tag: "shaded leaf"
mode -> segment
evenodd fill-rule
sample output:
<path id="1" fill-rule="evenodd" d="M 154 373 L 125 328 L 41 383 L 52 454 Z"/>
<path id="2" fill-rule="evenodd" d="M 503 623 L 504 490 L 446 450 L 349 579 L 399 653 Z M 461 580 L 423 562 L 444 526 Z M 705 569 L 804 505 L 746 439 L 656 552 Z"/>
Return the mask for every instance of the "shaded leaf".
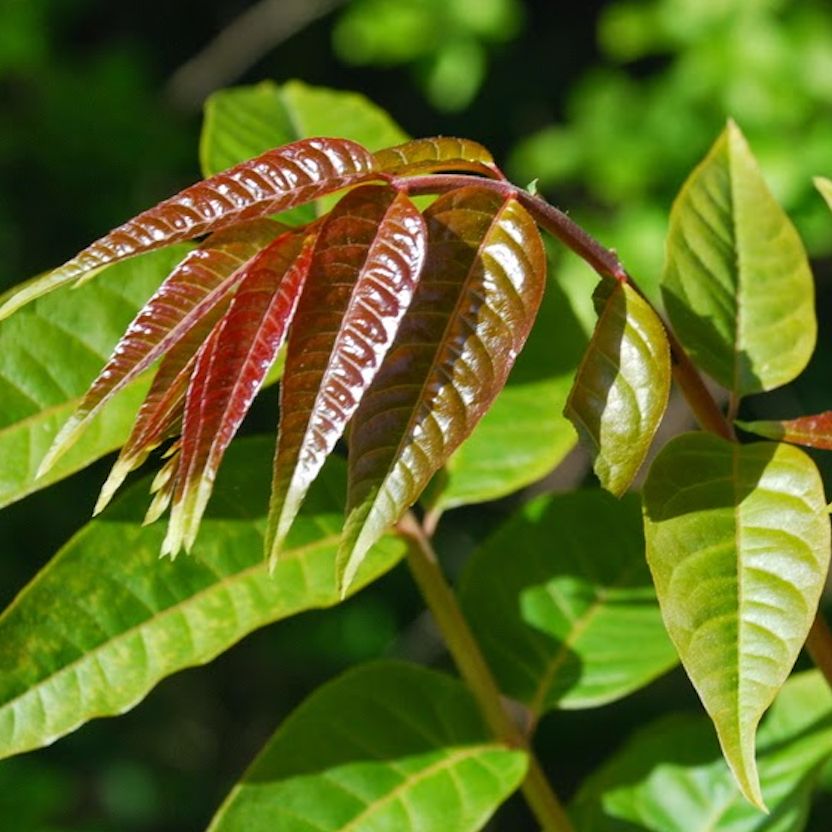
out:
<path id="1" fill-rule="evenodd" d="M 708 434 L 694 433 L 676 437 L 661 452 L 652 465 L 644 489 L 646 551 L 666 625 L 688 673 L 716 727 L 723 751 L 744 794 L 755 804 L 762 805 L 754 754 L 756 726 L 791 670 L 812 623 L 829 564 L 830 531 L 822 482 L 813 462 L 801 450 L 785 444 L 763 443 L 739 445 Z"/>
<path id="2" fill-rule="evenodd" d="M 759 766 L 762 791 L 771 813 L 765 815 L 745 801 L 720 755 L 717 743 L 702 717 L 677 715 L 663 718 L 642 729 L 583 785 L 570 811 L 577 828 L 584 832 L 730 832 L 798 832 L 805 828 L 812 791 L 821 765 L 832 753 L 832 696 L 823 677 L 817 671 L 796 675 L 787 681 L 759 731 Z"/>
<path id="3" fill-rule="evenodd" d="M 734 421 L 736 425 L 748 432 L 770 439 L 783 441 L 824 450 L 832 450 L 832 411 L 826 411 L 818 414 L 787 420 Z"/>
<path id="4" fill-rule="evenodd" d="M 304 288 L 289 339 L 280 402 L 280 422 L 267 550 L 275 558 L 308 488 L 337 442 L 384 359 L 410 301 L 424 261 L 426 241 L 425 222 L 407 195 L 383 186 L 362 186 L 343 198 L 322 224 L 313 255 L 310 276 Z"/>
<path id="5" fill-rule="evenodd" d="M 104 367 L 71 417 L 64 426 L 41 464 L 41 471 L 47 470 L 78 438 L 89 421 L 111 397 L 150 366 L 164 352 L 177 347 L 173 360 L 168 362 L 154 380 L 151 402 L 172 384 L 191 358 L 224 309 L 223 302 L 229 299 L 233 286 L 230 277 L 280 232 L 282 226 L 267 220 L 258 220 L 213 235 L 201 246 L 187 255 L 135 317 Z"/>
<path id="6" fill-rule="evenodd" d="M 663 300 L 677 335 L 696 363 L 737 396 L 773 389 L 792 380 L 803 370 L 812 354 L 816 337 L 813 281 L 803 246 L 793 225 L 772 196 L 739 129 L 731 122 L 703 161 L 690 176 L 676 200 L 671 213 L 666 265 L 662 287 Z"/>
<path id="7" fill-rule="evenodd" d="M 426 264 L 410 309 L 379 373 L 355 415 L 350 435 L 350 489 L 341 562 L 346 585 L 367 548 L 417 499 L 431 477 L 473 429 L 502 387 L 533 323 L 545 285 L 545 254 L 534 222 L 516 201 L 473 187 L 452 192 L 436 200 L 425 213 L 429 240 Z"/>
<path id="8" fill-rule="evenodd" d="M 0 307 L 0 318 L 7 316 L 21 306 L 65 283 L 87 278 L 109 264 L 170 243 L 191 238 L 299 205 L 368 177 L 373 169 L 372 157 L 364 148 L 354 142 L 338 139 L 314 138 L 295 142 L 272 150 L 194 185 L 133 218 L 92 244 L 62 266 L 41 278 L 22 287 Z"/>
<path id="9" fill-rule="evenodd" d="M 489 738 L 473 699 L 460 682 L 437 672 L 397 662 L 378 662 L 353 669 L 318 690 L 288 717 L 212 820 L 209 832 L 306 832 L 312 828 L 324 832 L 376 830 L 470 832 L 481 829 L 500 804 L 520 784 L 526 769 L 525 753 L 508 748 Z"/>
<path id="10" fill-rule="evenodd" d="M 669 347 L 662 322 L 644 299 L 629 285 L 607 278 L 598 286 L 595 299 L 598 312 L 598 321 L 574 382 L 565 411 L 592 455 L 594 470 L 604 488 L 618 497 L 628 489 L 646 457 L 667 405 L 671 375 Z"/>
<path id="11" fill-rule="evenodd" d="M 464 171 L 478 173 L 494 178 L 500 177 L 500 173 L 489 151 L 481 145 L 471 140 L 447 137 L 438 137 L 412 140 L 394 147 L 385 148 L 372 154 L 378 170 L 398 175 L 447 171 Z"/>
<path id="12" fill-rule="evenodd" d="M 585 491 L 540 498 L 525 506 L 475 552 L 464 575 L 461 590 L 462 606 L 503 692 L 527 705 L 535 718 L 552 708 L 585 708 L 605 704 L 641 687 L 677 663 L 676 653 L 666 634 L 646 563 L 638 499 L 630 495 L 620 502 L 599 491 Z"/>
<path id="13" fill-rule="evenodd" d="M 70 417 L 131 319 L 164 277 L 187 252 L 186 246 L 176 246 L 114 267 L 112 285 L 92 283 L 71 292 L 68 287 L 40 301 L 0 324 L 0 506 L 7 505 L 80 469 L 121 445 L 129 433 L 133 419 L 147 388 L 147 378 L 133 384 L 108 403 L 94 419 L 83 437 L 44 477 L 36 478 L 37 468 L 64 423 Z"/>
<path id="14" fill-rule="evenodd" d="M 119 714 L 134 706 L 163 678 L 183 668 L 206 663 L 254 629 L 306 609 L 329 606 L 339 601 L 334 560 L 341 528 L 345 470 L 342 462 L 333 459 L 311 492 L 286 544 L 287 554 L 270 577 L 262 552 L 273 442 L 242 439 L 231 448 L 192 558 L 159 561 L 163 530 L 158 526 L 141 527 L 147 484 L 139 483 L 102 518 L 89 523 L 55 556 L 0 617 L 0 758 L 47 744 L 96 717 Z M 403 555 L 404 544 L 386 537 L 365 561 L 357 582 L 362 586 L 387 570 Z"/>
<path id="15" fill-rule="evenodd" d="M 260 388 L 284 341 L 310 267 L 315 237 L 298 232 L 282 235 L 242 268 L 243 276 L 227 313 L 200 349 L 196 359 L 185 403 L 182 432 L 182 445 L 176 476 L 168 534 L 162 552 L 175 555 L 182 546 L 188 551 L 194 542 L 222 457 Z"/>

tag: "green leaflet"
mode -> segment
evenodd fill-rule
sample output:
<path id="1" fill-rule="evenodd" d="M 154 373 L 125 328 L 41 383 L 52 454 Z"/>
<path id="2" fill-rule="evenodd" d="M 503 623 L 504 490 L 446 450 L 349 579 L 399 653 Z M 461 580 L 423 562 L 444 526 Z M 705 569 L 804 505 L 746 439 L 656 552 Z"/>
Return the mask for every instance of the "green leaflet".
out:
<path id="1" fill-rule="evenodd" d="M 504 388 L 470 436 L 451 457 L 442 473 L 433 505 L 441 510 L 497 499 L 512 493 L 540 479 L 554 469 L 576 444 L 575 432 L 562 412 L 586 339 L 562 292 L 553 280 L 549 280 L 535 324 Z"/>
<path id="2" fill-rule="evenodd" d="M 133 384 L 105 407 L 75 447 L 42 478 L 36 479 L 37 468 L 64 422 L 71 416 L 90 384 L 104 364 L 128 323 L 170 270 L 190 248 L 180 244 L 112 267 L 102 278 L 73 290 L 66 286 L 0 323 L 0 506 L 4 506 L 65 477 L 120 446 L 127 437 L 148 383 L 145 379 Z"/>
<path id="3" fill-rule="evenodd" d="M 583 832 L 641 832 L 799 832 L 805 827 L 811 795 L 820 768 L 832 753 L 832 694 L 818 671 L 797 674 L 787 681 L 759 730 L 759 767 L 762 790 L 771 814 L 762 813 L 746 802 L 719 754 L 718 747 L 702 716 L 678 715 L 662 718 L 640 730 L 623 748 L 584 783 L 570 811 L 577 829 Z"/>
<path id="4" fill-rule="evenodd" d="M 816 177 L 814 180 L 814 184 L 832 210 L 832 180 L 822 177 Z"/>
<path id="5" fill-rule="evenodd" d="M 737 396 L 768 390 L 789 382 L 803 370 L 812 354 L 816 337 L 813 281 L 802 243 L 792 224 L 769 191 L 740 130 L 731 121 L 706 158 L 689 177 L 672 208 L 662 292 L 665 306 L 677 335 L 696 363 Z"/>
<path id="6" fill-rule="evenodd" d="M 604 488 L 618 497 L 627 490 L 644 461 L 667 406 L 671 375 L 669 347 L 662 322 L 644 299 L 632 287 L 607 277 L 599 286 L 594 297 L 598 314 L 598 321 L 568 399 L 565 412 L 592 454 L 594 470 Z"/>
<path id="7" fill-rule="evenodd" d="M 83 528 L 19 595 L 0 620 L 0 758 L 47 744 L 93 718 L 121 713 L 137 703 L 163 678 L 185 667 L 206 663 L 254 629 L 303 610 L 336 604 L 340 597 L 335 578 L 335 556 L 341 527 L 345 469 L 338 459 L 323 471 L 286 543 L 285 557 L 270 576 L 262 554 L 273 441 L 240 439 L 230 450 L 192 557 L 159 561 L 158 552 L 165 529 L 158 526 L 141 527 L 147 483 L 138 485 L 106 515 Z M 397 563 L 405 548 L 396 539 L 385 538 L 361 568 L 358 584 L 364 585 Z"/>
<path id="8" fill-rule="evenodd" d="M 631 495 L 619 501 L 599 490 L 542 497 L 522 508 L 473 555 L 462 582 L 461 603 L 503 691 L 526 704 L 536 717 L 553 708 L 588 708 L 612 701 L 641 687 L 677 663 L 676 653 L 665 632 L 644 555 L 638 499 Z"/>
<path id="9" fill-rule="evenodd" d="M 482 828 L 501 802 L 520 784 L 526 769 L 526 756 L 489 738 L 473 699 L 461 683 L 443 674 L 397 662 L 379 662 L 355 668 L 316 691 L 281 726 L 240 783 L 232 791 L 210 825 L 209 832 L 317 832 L 388 830 L 399 832 L 473 832 Z"/>
<path id="10" fill-rule="evenodd" d="M 310 86 L 298 81 L 290 81 L 282 85 L 267 81 L 254 86 L 233 88 L 219 91 L 211 95 L 205 106 L 205 121 L 200 141 L 200 160 L 203 175 L 207 177 L 271 148 L 299 139 L 314 136 L 348 138 L 361 144 L 371 151 L 399 144 L 408 137 L 386 112 L 360 94 Z M 295 225 L 313 220 L 317 214 L 313 205 L 305 205 L 281 214 L 280 219 Z"/>
<path id="11" fill-rule="evenodd" d="M 688 673 L 716 727 L 723 751 L 744 794 L 755 804 L 762 806 L 754 754 L 756 725 L 790 672 L 812 623 L 829 564 L 830 532 L 822 483 L 813 461 L 794 446 L 767 442 L 739 445 L 705 433 L 680 435 L 665 446 L 652 465 L 644 490 L 645 531 L 647 554 L 666 625 Z"/>

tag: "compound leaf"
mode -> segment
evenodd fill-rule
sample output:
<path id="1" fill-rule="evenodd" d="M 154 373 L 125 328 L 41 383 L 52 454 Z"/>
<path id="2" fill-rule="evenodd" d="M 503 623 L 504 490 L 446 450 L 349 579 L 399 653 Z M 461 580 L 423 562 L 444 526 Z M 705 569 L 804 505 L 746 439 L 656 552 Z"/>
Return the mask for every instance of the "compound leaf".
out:
<path id="1" fill-rule="evenodd" d="M 645 532 L 647 553 L 665 623 L 686 670 L 715 725 L 726 758 L 744 794 L 756 805 L 762 805 L 754 753 L 756 726 L 790 672 L 813 620 L 828 568 L 830 552 L 830 530 L 822 482 L 814 464 L 804 452 L 790 445 L 762 442 L 742 446 L 711 435 L 696 433 L 678 436 L 663 449 L 652 465 L 644 489 Z"/>
<path id="2" fill-rule="evenodd" d="M 534 222 L 516 201 L 473 187 L 453 191 L 434 202 L 425 214 L 428 230 L 428 253 L 424 271 L 409 310 L 386 359 L 354 417 L 350 439 L 350 482 L 347 519 L 341 561 L 346 585 L 367 548 L 417 499 L 429 480 L 468 435 L 499 393 L 534 321 L 545 283 L 545 254 Z"/>
<path id="3" fill-rule="evenodd" d="M 618 497 L 628 489 L 644 460 L 666 409 L 670 388 L 671 373 L 669 348 L 663 325 L 648 303 L 627 284 L 608 278 L 600 284 L 595 297 L 598 319 L 592 338 L 577 373 L 565 412 L 592 454 L 594 470 L 604 488 Z"/>
<path id="4" fill-rule="evenodd" d="M 814 349 L 816 333 L 813 280 L 803 245 L 793 225 L 772 196 L 739 129 L 731 122 L 705 159 L 688 178 L 671 211 L 666 264 L 662 287 L 664 302 L 675 331 L 697 364 L 737 396 L 773 389 L 794 379 L 805 367 Z"/>
<path id="5" fill-rule="evenodd" d="M 424 261 L 426 242 L 425 222 L 407 195 L 383 186 L 368 185 L 355 189 L 343 198 L 323 222 L 289 339 L 281 393 L 280 420 L 267 551 L 275 558 L 308 488 L 337 442 L 384 359 L 410 301 Z"/>
<path id="6" fill-rule="evenodd" d="M 96 717 L 119 714 L 136 705 L 161 679 L 183 668 L 206 663 L 255 629 L 306 609 L 330 606 L 340 600 L 335 571 L 335 557 L 342 521 L 345 466 L 333 458 L 315 485 L 286 543 L 286 555 L 270 577 L 262 552 L 273 442 L 258 438 L 238 440 L 230 449 L 193 557 L 171 561 L 157 558 L 163 532 L 159 526 L 141 526 L 148 483 L 138 483 L 102 517 L 91 522 L 64 546 L 0 617 L 0 758 L 50 743 Z M 382 540 L 365 561 L 355 586 L 364 585 L 392 567 L 403 554 L 404 546 L 393 537 Z"/>
<path id="7" fill-rule="evenodd" d="M 245 221 L 275 213 L 310 201 L 368 177 L 373 169 L 372 155 L 361 146 L 348 140 L 321 138 L 309 138 L 276 148 L 200 182 L 131 219 L 92 244 L 62 266 L 35 281 L 24 285 L 0 307 L 0 320 L 21 306 L 65 283 L 86 279 L 107 265 L 174 242 L 189 239 Z"/>
<path id="8" fill-rule="evenodd" d="M 644 555 L 639 502 L 632 494 L 619 501 L 598 490 L 542 497 L 523 507 L 475 552 L 462 579 L 461 595 L 462 606 L 503 691 L 527 705 L 535 718 L 551 708 L 587 708 L 613 701 L 641 687 L 677 663 L 676 653 L 666 634 Z"/>
<path id="9" fill-rule="evenodd" d="M 795 675 L 787 681 L 760 728 L 758 760 L 762 791 L 771 813 L 764 814 L 746 802 L 719 753 L 718 745 L 702 717 L 687 715 L 665 717 L 640 730 L 628 743 L 583 784 L 570 812 L 580 832 L 607 832 L 626 829 L 630 832 L 794 832 L 805 829 L 811 795 L 821 767 L 832 753 L 832 696 L 820 672 L 814 671 Z"/>
<path id="10" fill-rule="evenodd" d="M 288 717 L 212 820 L 209 832 L 288 832 L 364 830 L 471 832 L 481 829 L 500 804 L 518 786 L 526 771 L 526 755 L 490 739 L 471 696 L 459 681 L 434 671 L 388 660 L 355 668 L 319 689 Z"/>
<path id="11" fill-rule="evenodd" d="M 832 410 L 813 415 L 801 417 L 789 420 L 764 420 L 747 422 L 736 420 L 735 424 L 744 430 L 769 439 L 778 440 L 824 450 L 832 450 Z"/>
<path id="12" fill-rule="evenodd" d="M 378 170 L 399 175 L 445 171 L 464 171 L 478 173 L 495 178 L 501 176 L 489 151 L 481 145 L 471 140 L 447 137 L 437 137 L 412 140 L 394 147 L 390 147 L 376 152 L 373 156 Z"/>

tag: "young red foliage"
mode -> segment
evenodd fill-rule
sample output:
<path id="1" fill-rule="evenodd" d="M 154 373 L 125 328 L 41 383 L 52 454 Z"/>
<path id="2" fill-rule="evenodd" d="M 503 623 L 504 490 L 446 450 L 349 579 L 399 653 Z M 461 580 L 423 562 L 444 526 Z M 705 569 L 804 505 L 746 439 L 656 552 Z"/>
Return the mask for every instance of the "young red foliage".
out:
<path id="1" fill-rule="evenodd" d="M 826 411 L 818 414 L 787 420 L 779 420 L 743 422 L 738 420 L 736 424 L 744 430 L 773 440 L 782 441 L 823 450 L 832 450 L 832 411 Z"/>

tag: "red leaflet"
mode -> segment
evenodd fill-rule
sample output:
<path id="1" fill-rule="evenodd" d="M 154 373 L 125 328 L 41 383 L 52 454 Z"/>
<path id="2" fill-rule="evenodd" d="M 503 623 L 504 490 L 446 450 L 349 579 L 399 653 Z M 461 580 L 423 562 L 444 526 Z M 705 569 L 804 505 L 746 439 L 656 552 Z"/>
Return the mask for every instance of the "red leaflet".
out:
<path id="1" fill-rule="evenodd" d="M 63 284 L 90 275 L 104 266 L 149 250 L 231 226 L 240 222 L 266 216 L 310 201 L 370 176 L 375 168 L 371 154 L 358 144 L 344 139 L 314 138 L 300 141 L 272 150 L 194 185 L 123 224 L 89 246 L 72 259 L 40 280 L 29 283 L 0 308 L 0 319 L 31 300 Z"/>
<path id="2" fill-rule="evenodd" d="M 257 220 L 211 236 L 202 246 L 187 255 L 138 314 L 116 347 L 113 354 L 72 416 L 61 430 L 41 465 L 40 474 L 45 471 L 77 440 L 84 428 L 102 405 L 152 364 L 165 351 L 175 348 L 173 357 L 154 386 L 157 392 L 188 362 L 221 312 L 222 303 L 228 300 L 234 284 L 232 274 L 281 232 L 282 226 L 269 220 Z"/>
<path id="3" fill-rule="evenodd" d="M 472 140 L 447 137 L 439 137 L 413 140 L 397 146 L 376 152 L 373 156 L 376 167 L 379 171 L 400 175 L 441 171 L 469 171 L 483 174 L 492 178 L 503 178 L 488 150 Z"/>
<path id="4" fill-rule="evenodd" d="M 832 411 L 826 411 L 818 414 L 789 420 L 780 420 L 743 422 L 738 420 L 734 423 L 745 431 L 767 438 L 824 450 L 832 450 Z"/>
<path id="5" fill-rule="evenodd" d="M 341 435 L 385 356 L 413 294 L 425 255 L 426 233 L 423 218 L 407 196 L 384 186 L 368 185 L 353 190 L 338 203 L 321 227 L 310 271 L 290 333 L 281 396 L 280 420 L 273 491 L 266 542 L 267 550 L 274 558 L 293 521 L 308 489 Z"/>
<path id="6" fill-rule="evenodd" d="M 424 270 L 408 313 L 382 366 L 353 419 L 350 437 L 348 515 L 338 564 L 344 587 L 349 585 L 366 552 L 419 496 L 431 477 L 473 429 L 500 390 L 533 324 L 545 285 L 545 253 L 535 224 L 519 203 L 474 186 L 446 194 L 427 209 L 428 252 Z"/>
<path id="7" fill-rule="evenodd" d="M 301 233 L 283 235 L 243 269 L 244 276 L 227 313 L 198 353 L 186 399 L 182 435 L 182 446 L 173 495 L 173 506 L 168 534 L 163 545 L 163 552 L 175 555 L 180 548 L 190 549 L 206 506 L 222 456 L 249 408 L 284 340 L 310 265 L 314 238 Z"/>

